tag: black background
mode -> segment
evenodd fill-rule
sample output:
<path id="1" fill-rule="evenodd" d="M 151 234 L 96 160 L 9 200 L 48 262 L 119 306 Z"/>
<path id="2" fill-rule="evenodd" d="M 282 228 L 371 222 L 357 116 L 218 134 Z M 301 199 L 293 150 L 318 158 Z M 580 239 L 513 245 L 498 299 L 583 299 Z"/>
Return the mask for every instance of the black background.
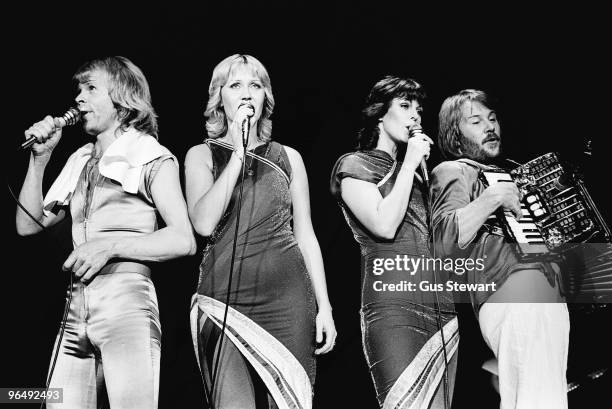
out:
<path id="1" fill-rule="evenodd" d="M 569 161 L 582 166 L 590 190 L 605 217 L 610 220 L 605 118 L 599 107 L 605 97 L 604 57 L 608 44 L 598 17 L 602 11 L 585 7 L 534 9 L 532 5 L 500 6 L 469 4 L 425 10 L 408 2 L 376 4 L 292 2 L 280 5 L 235 1 L 230 4 L 203 4 L 197 8 L 176 2 L 167 5 L 110 3 L 37 6 L 16 4 L 3 12 L 4 175 L 17 192 L 27 168 L 28 153 L 15 152 L 27 127 L 47 114 L 60 115 L 73 103 L 76 92 L 70 76 L 85 60 L 108 55 L 124 55 L 138 65 L 148 78 L 160 124 L 160 141 L 183 161 L 186 151 L 204 138 L 204 108 L 213 67 L 222 59 L 237 52 L 255 55 L 266 67 L 271 77 L 275 100 L 273 139 L 297 149 L 304 159 L 309 177 L 313 224 L 323 252 L 329 289 L 339 336 L 335 351 L 319 359 L 314 408 L 377 407 L 361 348 L 358 314 L 359 302 L 359 251 L 327 186 L 334 160 L 354 147 L 360 109 L 371 86 L 385 74 L 413 77 L 426 86 L 428 97 L 423 116 L 423 128 L 435 139 L 439 106 L 445 97 L 465 88 L 482 88 L 498 98 L 505 153 L 521 163 L 546 152 L 558 151 Z M 14 206 L 7 191 L 3 224 L 6 238 L 2 287 L 2 338 L 0 387 L 42 387 L 62 310 L 67 276 L 59 269 L 68 252 L 68 226 L 61 226 L 46 237 L 19 238 L 14 229 Z M 160 407 L 203 408 L 203 393 L 191 345 L 188 318 L 189 300 L 197 281 L 198 256 L 161 264 L 153 274 L 160 303 L 163 333 L 160 394 Z M 469 306 L 460 305 L 462 338 L 454 407 L 497 407 L 496 398 L 480 365 L 490 355 L 480 336 Z M 574 310 L 568 380 L 582 380 L 589 371 L 611 365 L 603 334 L 611 315 L 604 308 L 595 314 Z M 47 188 L 70 153 L 87 141 L 76 126 L 67 130 L 47 170 Z M 569 394 L 571 408 L 587 407 L 598 401 L 612 384 L 609 373 Z M 592 140 L 592 156 L 583 155 L 586 140 Z M 435 147 L 429 168 L 441 161 Z"/>

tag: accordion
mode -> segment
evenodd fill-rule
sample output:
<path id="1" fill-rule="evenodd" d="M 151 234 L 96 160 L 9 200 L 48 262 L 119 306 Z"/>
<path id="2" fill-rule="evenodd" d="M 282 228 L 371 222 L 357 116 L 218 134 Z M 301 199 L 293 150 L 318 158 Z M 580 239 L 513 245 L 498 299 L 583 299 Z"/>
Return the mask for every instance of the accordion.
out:
<path id="1" fill-rule="evenodd" d="M 567 249 L 569 243 L 581 243 L 600 238 L 607 242 L 611 241 L 610 231 L 587 191 L 582 181 L 572 177 L 560 163 L 555 153 L 547 153 L 508 172 L 501 170 L 481 171 L 480 176 L 486 187 L 501 182 L 515 182 L 522 195 L 521 205 L 522 217 L 518 222 L 512 216 L 504 215 L 501 221 L 507 236 L 512 242 L 530 244 L 524 247 L 525 251 L 539 253 Z"/>
<path id="2" fill-rule="evenodd" d="M 517 244 L 518 253 L 523 261 L 557 259 L 562 255 L 569 264 L 570 273 L 565 276 L 565 285 L 570 295 L 586 294 L 598 300 L 602 292 L 609 301 L 612 294 L 612 250 L 610 230 L 594 203 L 582 180 L 576 177 L 563 166 L 555 153 L 549 153 L 532 160 L 509 171 L 497 170 L 480 172 L 480 178 L 486 186 L 502 182 L 515 182 L 522 195 L 521 204 L 522 216 L 520 221 L 500 210 L 496 216 L 500 221 L 505 235 L 509 241 Z"/>

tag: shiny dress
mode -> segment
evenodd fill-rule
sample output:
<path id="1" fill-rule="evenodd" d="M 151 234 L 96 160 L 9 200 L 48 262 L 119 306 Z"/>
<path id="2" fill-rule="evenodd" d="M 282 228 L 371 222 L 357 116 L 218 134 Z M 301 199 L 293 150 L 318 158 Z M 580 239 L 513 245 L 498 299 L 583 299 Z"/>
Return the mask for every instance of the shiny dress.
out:
<path id="1" fill-rule="evenodd" d="M 409 204 L 403 221 L 398 228 L 395 237 L 389 240 L 376 237 L 363 226 L 343 201 L 341 195 L 341 183 L 343 178 L 348 177 L 376 184 L 383 197 L 390 194 L 402 164 L 382 150 L 354 152 L 341 157 L 335 165 L 331 179 L 331 191 L 338 200 L 346 220 L 360 246 L 362 264 L 361 317 L 363 348 L 376 391 L 380 406 L 384 408 L 428 408 L 441 381 L 444 370 L 444 355 L 435 306 L 437 301 L 441 312 L 439 325 L 443 327 L 447 359 L 451 360 L 458 347 L 458 327 L 451 296 L 444 292 L 439 293 L 420 290 L 419 283 L 424 282 L 434 283 L 433 270 L 420 267 L 414 268 L 411 261 L 431 259 L 424 186 L 415 175 Z M 437 283 L 446 282 L 446 273 L 437 271 Z M 448 382 L 452 386 L 454 371 L 449 369 Z"/>
<path id="2" fill-rule="evenodd" d="M 243 186 L 243 195 L 230 296 L 225 342 L 231 341 L 263 381 L 279 407 L 310 407 L 315 373 L 315 322 L 316 306 L 309 275 L 301 252 L 292 230 L 291 194 L 289 188 L 291 169 L 287 155 L 281 144 L 269 142 L 257 147 L 245 157 L 247 172 Z M 240 178 L 236 185 L 230 202 L 216 229 L 205 245 L 197 290 L 192 311 L 192 331 L 201 369 L 208 388 L 213 364 L 212 357 L 214 347 L 211 342 L 222 325 L 223 315 L 228 289 L 229 273 L 237 214 L 237 202 Z M 207 140 L 213 162 L 213 175 L 216 181 L 229 161 L 233 150 L 221 142 Z"/>

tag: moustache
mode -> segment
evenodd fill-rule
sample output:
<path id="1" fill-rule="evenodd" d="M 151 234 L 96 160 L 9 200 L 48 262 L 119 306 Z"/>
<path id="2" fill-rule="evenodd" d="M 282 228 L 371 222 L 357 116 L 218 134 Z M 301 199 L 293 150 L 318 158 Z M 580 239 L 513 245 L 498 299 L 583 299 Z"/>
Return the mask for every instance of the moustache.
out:
<path id="1" fill-rule="evenodd" d="M 489 133 L 487 137 L 486 136 L 482 143 L 484 144 L 485 143 L 493 141 L 499 141 L 501 140 L 500 136 L 499 136 L 493 132 L 491 133 Z"/>

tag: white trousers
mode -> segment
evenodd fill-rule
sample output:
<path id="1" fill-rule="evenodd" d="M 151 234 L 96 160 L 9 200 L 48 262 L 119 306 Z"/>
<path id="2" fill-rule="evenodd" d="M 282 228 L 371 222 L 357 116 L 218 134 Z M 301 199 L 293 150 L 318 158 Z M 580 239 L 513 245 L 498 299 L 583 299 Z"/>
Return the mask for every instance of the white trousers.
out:
<path id="1" fill-rule="evenodd" d="M 97 409 L 105 399 L 101 395 L 105 386 L 111 409 L 155 409 L 158 405 L 158 395 L 161 337 L 161 332 L 157 299 L 155 289 L 150 278 L 135 272 L 116 272 L 111 274 L 99 274 L 87 285 L 75 280 L 72 289 L 73 296 L 57 361 L 50 384 L 50 388 L 63 388 L 63 403 L 47 403 L 48 409 Z"/>
<path id="2" fill-rule="evenodd" d="M 479 322 L 481 331 L 485 340 L 494 353 L 498 361 L 499 377 L 499 386 L 501 398 L 500 409 L 567 409 L 567 385 L 566 376 L 569 336 L 569 316 L 566 304 L 562 303 L 497 303 L 491 302 L 483 304 L 479 313 Z"/>

